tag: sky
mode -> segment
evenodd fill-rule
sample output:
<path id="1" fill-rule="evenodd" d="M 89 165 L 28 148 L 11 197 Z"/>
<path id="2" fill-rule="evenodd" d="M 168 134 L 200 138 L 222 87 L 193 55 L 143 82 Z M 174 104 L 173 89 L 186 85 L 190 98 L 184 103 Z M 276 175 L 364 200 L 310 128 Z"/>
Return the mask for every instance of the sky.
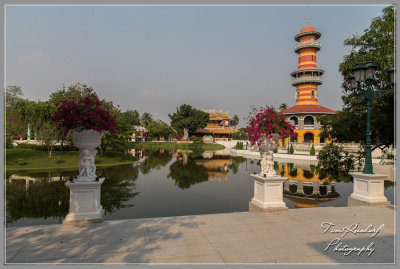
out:
<path id="1" fill-rule="evenodd" d="M 342 78 L 337 68 L 351 48 L 344 45 L 344 40 L 356 34 L 362 34 L 374 17 L 381 16 L 383 5 L 351 5 L 321 6 L 292 5 L 280 6 L 269 5 L 257 6 L 141 6 L 137 5 L 119 6 L 24 6 L 10 5 L 5 7 L 5 87 L 14 85 L 22 87 L 25 99 L 46 101 L 51 93 L 73 84 L 80 83 L 94 88 L 100 98 L 111 101 L 123 109 L 137 109 L 139 113 L 150 112 L 154 118 L 170 123 L 168 113 L 174 113 L 181 104 L 189 104 L 198 109 L 221 109 L 229 112 L 229 116 L 238 115 L 240 119 L 239 128 L 244 126 L 251 106 L 279 105 L 285 103 L 292 107 L 295 103 L 295 87 L 291 86 L 290 73 L 297 69 L 298 55 L 293 51 L 296 44 L 294 37 L 308 21 L 321 33 L 321 49 L 317 54 L 318 68 L 325 70 L 323 83 L 319 88 L 319 104 L 334 110 L 341 109 Z"/>

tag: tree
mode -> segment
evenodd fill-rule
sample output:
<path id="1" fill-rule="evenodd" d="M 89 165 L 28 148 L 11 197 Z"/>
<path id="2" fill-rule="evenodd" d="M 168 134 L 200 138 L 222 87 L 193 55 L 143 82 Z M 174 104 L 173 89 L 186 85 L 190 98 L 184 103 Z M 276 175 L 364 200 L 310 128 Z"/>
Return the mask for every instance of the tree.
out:
<path id="1" fill-rule="evenodd" d="M 126 111 L 122 113 L 122 115 L 126 123 L 132 126 L 136 126 L 140 125 L 140 116 L 138 111 L 137 110 L 127 109 Z"/>
<path id="2" fill-rule="evenodd" d="M 351 69 L 356 65 L 358 61 L 366 62 L 368 60 L 375 61 L 381 69 L 391 67 L 394 63 L 394 51 L 395 47 L 394 44 L 395 39 L 394 32 L 395 21 L 394 10 L 394 6 L 389 6 L 382 10 L 382 16 L 376 17 L 372 21 L 368 29 L 364 29 L 364 34 L 360 35 L 353 35 L 353 37 L 345 40 L 343 45 L 351 46 L 352 50 L 349 54 L 344 56 L 344 61 L 339 66 L 339 70 L 345 78 L 351 73 Z"/>
<path id="3" fill-rule="evenodd" d="M 247 140 L 247 134 L 245 130 L 245 128 L 239 128 L 238 131 L 232 134 L 232 139 L 235 140 Z"/>
<path id="4" fill-rule="evenodd" d="M 130 124 L 127 123 L 124 118 L 122 113 L 119 108 L 112 106 L 114 105 L 109 101 L 108 106 L 110 111 L 113 117 L 115 116 L 116 124 L 119 129 L 114 134 L 107 132 L 103 137 L 100 146 L 101 154 L 103 157 L 108 147 L 111 147 L 114 151 L 125 152 L 129 147 L 129 139 L 132 133 Z"/>
<path id="5" fill-rule="evenodd" d="M 57 134 L 58 134 L 57 130 L 53 124 L 52 125 L 50 121 L 47 121 L 47 122 L 43 124 L 38 133 L 38 138 L 46 145 L 48 149 L 49 157 L 53 156 L 52 155 L 52 150 L 54 145 L 57 141 Z"/>
<path id="6" fill-rule="evenodd" d="M 285 103 L 282 103 L 279 107 L 279 111 L 282 111 L 287 109 L 288 107 L 289 106 Z"/>
<path id="7" fill-rule="evenodd" d="M 77 83 L 72 85 L 70 85 L 66 90 L 65 86 L 60 90 L 54 92 L 50 94 L 49 101 L 51 105 L 51 112 L 55 111 L 56 107 L 57 107 L 58 103 L 64 100 L 68 100 L 72 101 L 72 100 L 76 102 L 85 98 L 85 97 L 89 97 L 93 99 L 99 99 L 97 94 L 92 87 L 88 87 L 88 86 L 84 84 Z M 61 136 L 60 135 L 61 143 L 61 148 L 63 147 L 63 143 L 66 138 L 67 137 Z"/>
<path id="8" fill-rule="evenodd" d="M 165 137 L 163 138 L 167 137 L 173 132 L 170 126 L 164 122 L 160 120 L 155 120 L 150 123 L 147 128 L 148 129 L 148 133 L 150 137 L 160 137 L 158 138 Z"/>
<path id="9" fill-rule="evenodd" d="M 186 141 L 188 140 L 189 134 L 199 129 L 206 127 L 209 120 L 209 113 L 204 112 L 200 110 L 196 109 L 189 105 L 183 103 L 177 110 L 174 114 L 167 114 L 171 120 L 171 126 L 179 132 L 184 134 L 182 139 Z"/>
<path id="10" fill-rule="evenodd" d="M 140 119 L 140 122 L 141 126 L 146 127 L 147 129 L 147 127 L 153 120 L 153 118 L 151 114 L 147 112 L 143 113 Z"/>
<path id="11" fill-rule="evenodd" d="M 66 90 L 64 86 L 63 89 L 57 91 L 50 94 L 50 98 L 49 99 L 50 103 L 54 104 L 55 105 L 59 102 L 63 100 L 69 100 L 78 101 L 86 97 L 89 97 L 93 99 L 99 99 L 97 94 L 92 87 L 88 87 L 88 86 L 84 84 L 76 83 L 78 84 L 70 85 Z"/>
<path id="12" fill-rule="evenodd" d="M 10 121 L 9 128 L 7 131 L 14 135 L 17 133 L 25 135 L 27 130 L 28 124 L 31 126 L 31 129 L 36 135 L 43 125 L 50 121 L 51 113 L 51 106 L 49 102 L 36 101 L 32 101 L 25 99 L 21 99 L 8 109 L 11 118 Z"/>
<path id="13" fill-rule="evenodd" d="M 238 116 L 236 115 L 234 115 L 230 121 L 230 125 L 234 127 L 236 127 L 238 125 L 239 121 L 240 121 Z"/>
<path id="14" fill-rule="evenodd" d="M 390 6 L 382 10 L 384 14 L 373 19 L 369 28 L 364 30 L 363 35 L 353 35 L 353 37 L 345 40 L 344 44 L 351 47 L 351 52 L 344 56 L 343 62 L 339 66 L 339 70 L 342 74 L 345 80 L 350 73 L 352 68 L 360 61 L 364 63 L 371 60 L 378 64 L 379 77 L 382 83 L 376 85 L 378 90 L 385 90 L 389 79 L 386 73 L 386 69 L 394 65 L 394 7 Z M 323 126 L 321 137 L 326 138 L 336 139 L 342 142 L 361 141 L 365 141 L 366 107 L 365 103 L 361 98 L 345 90 L 342 97 L 343 103 L 343 109 L 334 115 L 325 116 L 318 119 Z M 381 98 L 375 98 L 371 106 L 371 134 L 373 149 L 378 148 L 384 149 L 394 145 L 394 93 L 393 91 Z"/>
<path id="15" fill-rule="evenodd" d="M 6 90 L 5 89 L 5 94 L 4 96 L 5 100 L 4 104 L 6 105 L 6 108 L 9 108 L 14 106 L 18 101 L 22 99 L 21 96 L 23 96 L 23 92 L 20 86 L 8 86 Z"/>
<path id="16" fill-rule="evenodd" d="M 22 134 L 25 127 L 20 115 L 15 109 L 15 106 L 19 101 L 24 100 L 20 97 L 24 95 L 23 94 L 21 87 L 17 86 L 8 86 L 4 92 L 4 100 L 3 104 L 5 104 L 5 125 L 6 145 L 7 149 L 12 147 L 12 143 L 14 139 L 17 135 Z"/>

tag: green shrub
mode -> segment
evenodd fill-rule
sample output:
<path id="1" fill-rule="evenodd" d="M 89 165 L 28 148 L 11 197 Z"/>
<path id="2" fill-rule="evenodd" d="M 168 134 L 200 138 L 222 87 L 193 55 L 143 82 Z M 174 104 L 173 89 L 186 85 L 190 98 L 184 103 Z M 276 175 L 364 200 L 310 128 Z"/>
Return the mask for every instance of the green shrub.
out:
<path id="1" fill-rule="evenodd" d="M 243 146 L 244 148 L 243 142 L 237 142 L 236 147 L 234 148 L 239 149 L 243 149 Z"/>
<path id="2" fill-rule="evenodd" d="M 310 169 L 311 173 L 313 173 L 314 174 L 316 170 L 316 166 L 314 165 L 310 165 Z"/>
<path id="3" fill-rule="evenodd" d="M 202 142 L 202 138 L 200 137 L 193 136 L 189 137 L 189 140 L 197 143 L 201 143 Z"/>
<path id="4" fill-rule="evenodd" d="M 292 144 L 290 147 L 289 153 L 291 154 L 294 154 L 294 149 Z"/>
<path id="5" fill-rule="evenodd" d="M 315 151 L 314 145 L 312 145 L 312 147 L 310 151 L 310 155 L 314 156 L 316 152 Z"/>
<path id="6" fill-rule="evenodd" d="M 21 166 L 26 164 L 26 163 L 22 158 L 18 158 L 16 162 L 17 164 Z"/>
<path id="7" fill-rule="evenodd" d="M 319 153 L 318 157 L 318 164 L 315 170 L 319 173 L 320 179 L 326 177 L 328 174 L 332 178 L 338 180 L 341 178 L 345 178 L 352 177 L 347 173 L 352 170 L 353 170 L 355 166 L 354 159 L 355 156 L 343 148 L 335 144 L 329 143 L 322 148 Z"/>
<path id="8" fill-rule="evenodd" d="M 235 140 L 247 140 L 248 138 L 247 139 L 247 134 L 244 129 L 245 128 L 240 128 L 238 131 L 232 134 L 232 139 Z"/>
<path id="9" fill-rule="evenodd" d="M 278 151 L 278 149 L 276 147 L 273 151 L 273 153 L 277 153 Z"/>

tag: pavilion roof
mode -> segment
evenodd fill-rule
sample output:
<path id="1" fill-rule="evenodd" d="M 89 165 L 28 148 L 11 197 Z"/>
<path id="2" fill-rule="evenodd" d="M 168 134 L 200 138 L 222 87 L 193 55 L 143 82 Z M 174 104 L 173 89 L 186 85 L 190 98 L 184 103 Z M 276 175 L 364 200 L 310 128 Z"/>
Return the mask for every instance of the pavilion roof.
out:
<path id="1" fill-rule="evenodd" d="M 196 130 L 196 133 L 208 133 L 213 134 L 211 133 L 220 134 L 226 134 L 235 133 L 236 131 L 231 127 L 213 126 L 206 126 L 205 128 Z"/>
<path id="2" fill-rule="evenodd" d="M 334 114 L 338 112 L 319 105 L 296 105 L 282 111 L 283 114 L 305 113 L 313 113 L 330 114 Z"/>

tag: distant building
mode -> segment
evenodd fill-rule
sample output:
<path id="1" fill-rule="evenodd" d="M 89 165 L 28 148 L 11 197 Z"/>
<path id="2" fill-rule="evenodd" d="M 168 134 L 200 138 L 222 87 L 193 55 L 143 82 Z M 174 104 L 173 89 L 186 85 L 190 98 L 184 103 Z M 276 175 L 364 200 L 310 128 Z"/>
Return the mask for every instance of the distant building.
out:
<path id="1" fill-rule="evenodd" d="M 202 110 L 210 114 L 209 118 L 209 122 L 205 128 L 196 130 L 195 135 L 199 137 L 202 137 L 204 142 L 212 142 L 220 140 L 230 140 L 232 134 L 236 132 L 230 125 L 230 119 L 228 116 L 228 112 L 222 112 L 222 110 L 217 111 L 215 110 Z"/>
<path id="2" fill-rule="evenodd" d="M 135 126 L 130 129 L 132 132 L 132 133 L 131 137 L 129 141 L 132 142 L 146 141 L 147 135 L 148 132 L 146 128 L 141 126 Z"/>
<path id="3" fill-rule="evenodd" d="M 298 137 L 294 140 L 298 142 L 319 143 L 323 143 L 319 136 L 320 132 L 320 125 L 317 121 L 317 117 L 336 113 L 335 111 L 318 104 L 318 85 L 322 85 L 322 75 L 324 71 L 317 68 L 317 52 L 321 46 L 317 40 L 321 35 L 312 25 L 306 25 L 301 29 L 300 33 L 295 36 L 295 40 L 299 42 L 295 47 L 294 51 L 299 54 L 298 59 L 298 69 L 291 73 L 292 79 L 292 86 L 296 87 L 296 105 L 282 111 L 288 121 L 295 125 Z"/>

